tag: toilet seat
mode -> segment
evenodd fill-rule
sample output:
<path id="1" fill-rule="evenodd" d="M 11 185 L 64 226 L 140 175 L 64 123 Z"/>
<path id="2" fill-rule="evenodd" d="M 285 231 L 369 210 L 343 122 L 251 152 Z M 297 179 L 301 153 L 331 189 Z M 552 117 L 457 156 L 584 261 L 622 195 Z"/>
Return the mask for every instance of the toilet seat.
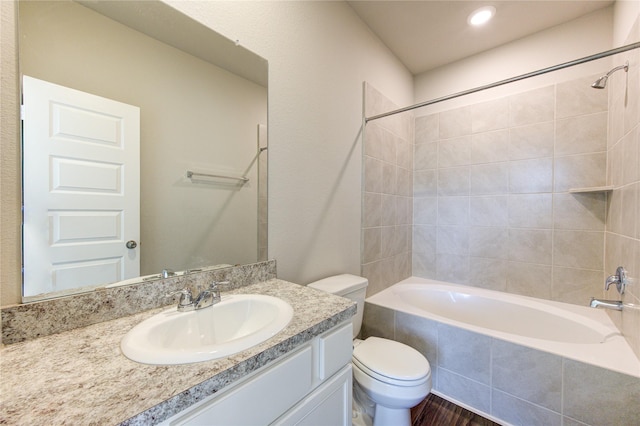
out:
<path id="1" fill-rule="evenodd" d="M 428 362 L 420 352 L 402 343 L 377 337 L 370 337 L 354 346 L 352 361 L 354 366 L 373 378 L 387 384 L 404 387 L 413 387 L 422 385 L 430 380 L 430 367 Z"/>

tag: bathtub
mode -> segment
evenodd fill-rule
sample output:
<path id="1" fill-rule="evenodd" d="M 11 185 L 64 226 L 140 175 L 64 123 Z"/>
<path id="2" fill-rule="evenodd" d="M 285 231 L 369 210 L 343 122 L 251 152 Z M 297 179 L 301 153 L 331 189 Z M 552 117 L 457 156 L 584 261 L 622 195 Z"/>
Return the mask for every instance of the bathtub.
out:
<path id="1" fill-rule="evenodd" d="M 366 335 L 376 334 L 412 345 L 425 354 L 431 365 L 434 376 L 434 393 L 503 424 L 555 424 L 577 420 L 589 425 L 607 424 L 607 413 L 619 416 L 620 403 L 601 396 L 609 393 L 616 398 L 621 398 L 618 388 L 622 384 L 632 390 L 620 399 L 632 398 L 624 407 L 633 407 L 628 415 L 636 421 L 640 413 L 636 400 L 640 395 L 640 362 L 605 310 L 515 295 L 468 286 L 412 277 L 396 284 L 366 299 L 364 331 Z M 603 387 L 595 397 L 584 389 Z M 600 406 L 598 399 L 607 401 Z"/>

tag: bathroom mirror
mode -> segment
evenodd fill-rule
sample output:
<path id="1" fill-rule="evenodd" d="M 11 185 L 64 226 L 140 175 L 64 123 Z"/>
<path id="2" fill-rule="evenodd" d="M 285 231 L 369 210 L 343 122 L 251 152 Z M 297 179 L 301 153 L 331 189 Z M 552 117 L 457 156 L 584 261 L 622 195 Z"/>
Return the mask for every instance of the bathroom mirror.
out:
<path id="1" fill-rule="evenodd" d="M 138 107 L 140 112 L 139 207 L 139 235 L 128 236 L 114 231 L 113 238 L 124 247 L 130 239 L 137 244 L 124 255 L 139 259 L 139 270 L 133 277 L 115 265 L 105 279 L 96 277 L 91 268 L 82 268 L 88 261 L 64 261 L 31 259 L 23 264 L 26 277 L 32 269 L 42 269 L 41 277 L 52 277 L 47 291 L 32 288 L 25 278 L 23 285 L 23 302 L 88 291 L 118 282 L 130 284 L 156 278 L 165 269 L 179 273 L 220 265 L 246 264 L 266 259 L 267 123 L 267 61 L 160 1 L 94 1 L 78 2 L 64 1 L 19 1 L 20 74 L 50 83 Z M 52 223 L 60 224 L 60 206 L 37 219 L 50 224 L 43 236 L 49 245 L 73 246 L 80 238 L 61 241 L 52 237 Z M 23 191 L 27 192 L 34 174 L 23 175 Z M 25 238 L 22 257 L 36 251 Z M 29 157 L 31 148 L 23 143 L 23 164 Z M 56 273 L 59 282 L 74 282 L 73 287 L 56 283 Z M 67 222 L 78 223 L 82 220 L 69 216 Z M 205 175 L 189 175 L 189 171 Z M 31 207 L 25 202 L 25 212 Z M 239 177 L 247 180 L 226 179 Z"/>

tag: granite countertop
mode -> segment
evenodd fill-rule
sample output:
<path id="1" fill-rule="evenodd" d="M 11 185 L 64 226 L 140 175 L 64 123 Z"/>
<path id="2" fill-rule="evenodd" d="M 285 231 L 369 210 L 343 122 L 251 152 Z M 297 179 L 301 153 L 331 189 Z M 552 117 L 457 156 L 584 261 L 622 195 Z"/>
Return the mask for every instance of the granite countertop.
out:
<path id="1" fill-rule="evenodd" d="M 166 366 L 140 364 L 125 357 L 120 350 L 120 340 L 134 325 L 168 307 L 161 308 L 56 334 L 6 346 L 0 351 L 0 424 L 47 424 L 146 425 L 158 423 L 252 372 L 334 326 L 351 318 L 355 313 L 355 303 L 346 299 L 278 279 L 273 279 L 221 294 L 255 293 L 277 296 L 291 304 L 294 309 L 294 315 L 289 325 L 281 332 L 265 342 L 248 350 L 221 359 L 191 364 Z"/>

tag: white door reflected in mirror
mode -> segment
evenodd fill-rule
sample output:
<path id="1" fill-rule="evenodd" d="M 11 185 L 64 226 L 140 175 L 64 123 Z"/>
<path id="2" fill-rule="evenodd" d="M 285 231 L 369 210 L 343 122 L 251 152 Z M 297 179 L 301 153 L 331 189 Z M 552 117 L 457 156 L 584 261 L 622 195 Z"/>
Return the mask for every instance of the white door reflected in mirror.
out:
<path id="1" fill-rule="evenodd" d="M 138 276 L 140 272 L 140 257 L 136 245 L 127 242 L 140 240 L 140 108 L 30 77 L 23 76 L 23 174 L 28 178 L 24 180 L 24 297 L 36 296 L 43 293 L 57 293 L 77 287 L 78 281 L 88 286 L 103 284 Z"/>

